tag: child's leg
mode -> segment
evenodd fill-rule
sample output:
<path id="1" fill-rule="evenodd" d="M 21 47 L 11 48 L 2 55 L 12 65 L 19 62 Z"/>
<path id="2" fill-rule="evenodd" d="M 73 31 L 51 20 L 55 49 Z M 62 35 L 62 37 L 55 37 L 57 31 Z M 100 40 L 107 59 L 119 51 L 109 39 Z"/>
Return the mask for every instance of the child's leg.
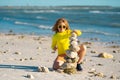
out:
<path id="1" fill-rule="evenodd" d="M 79 58 L 77 63 L 80 64 L 83 60 L 84 57 L 86 53 L 86 46 L 82 44 L 80 47 L 80 50 L 78 52 L 78 56 Z"/>
<path id="2" fill-rule="evenodd" d="M 61 65 L 65 62 L 65 58 L 64 60 L 65 55 L 58 55 L 54 62 L 53 67 L 53 69 L 57 70 L 58 69 L 59 69 Z"/>
<path id="3" fill-rule="evenodd" d="M 76 69 L 79 71 L 82 71 L 83 70 L 80 63 L 82 62 L 84 57 L 86 53 L 86 46 L 85 45 L 81 45 L 80 48 L 79 52 L 78 50 L 78 55 L 79 59 L 78 60 Z"/>
<path id="4" fill-rule="evenodd" d="M 61 61 L 57 61 L 55 60 L 53 65 L 53 69 L 56 70 L 60 68 L 60 66 L 65 62 Z"/>

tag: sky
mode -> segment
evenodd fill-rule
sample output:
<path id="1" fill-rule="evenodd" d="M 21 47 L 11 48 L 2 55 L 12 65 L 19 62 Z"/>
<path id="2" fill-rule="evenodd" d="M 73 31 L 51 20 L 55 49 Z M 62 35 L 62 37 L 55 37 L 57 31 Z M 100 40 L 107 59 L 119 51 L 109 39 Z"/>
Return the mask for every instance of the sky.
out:
<path id="1" fill-rule="evenodd" d="M 64 6 L 71 5 L 86 6 L 90 6 L 88 5 L 93 6 L 109 6 L 120 7 L 120 0 L 0 0 L 0 6 Z"/>

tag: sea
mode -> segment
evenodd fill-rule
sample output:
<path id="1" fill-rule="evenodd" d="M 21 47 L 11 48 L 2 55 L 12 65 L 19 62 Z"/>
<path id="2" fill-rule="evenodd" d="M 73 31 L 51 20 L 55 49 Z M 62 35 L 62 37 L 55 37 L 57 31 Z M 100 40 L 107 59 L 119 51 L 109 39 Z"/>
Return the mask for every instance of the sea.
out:
<path id="1" fill-rule="evenodd" d="M 51 36 L 55 33 L 51 30 L 57 19 L 62 18 L 66 18 L 68 21 L 71 29 L 73 30 L 77 29 L 81 30 L 83 34 L 79 37 L 82 38 L 86 38 L 97 39 L 101 41 L 112 41 L 120 43 L 120 7 L 102 6 L 1 6 L 0 9 L 0 33 L 6 33 L 4 34 L 10 33 L 21 34 L 25 34 L 44 35 Z"/>

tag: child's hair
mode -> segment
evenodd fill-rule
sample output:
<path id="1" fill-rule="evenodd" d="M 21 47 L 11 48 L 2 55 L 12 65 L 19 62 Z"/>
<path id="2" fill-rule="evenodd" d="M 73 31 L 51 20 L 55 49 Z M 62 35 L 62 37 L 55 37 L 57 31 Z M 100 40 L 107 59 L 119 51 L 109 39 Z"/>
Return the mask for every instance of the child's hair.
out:
<path id="1" fill-rule="evenodd" d="M 58 30 L 58 26 L 60 23 L 64 23 L 67 31 L 68 30 L 70 29 L 68 21 L 64 18 L 59 18 L 56 22 L 52 29 L 53 32 L 54 30 L 57 34 Z"/>

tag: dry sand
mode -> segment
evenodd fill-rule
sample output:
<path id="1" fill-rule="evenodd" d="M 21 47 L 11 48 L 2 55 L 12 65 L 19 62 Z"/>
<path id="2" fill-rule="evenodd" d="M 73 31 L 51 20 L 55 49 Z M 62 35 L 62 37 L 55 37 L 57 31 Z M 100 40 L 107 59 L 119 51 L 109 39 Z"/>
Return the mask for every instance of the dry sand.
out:
<path id="1" fill-rule="evenodd" d="M 26 76 L 29 74 L 32 75 L 34 77 L 33 80 L 120 80 L 120 46 L 115 42 L 101 42 L 89 39 L 87 40 L 82 39 L 81 42 L 86 44 L 87 48 L 87 53 L 84 59 L 82 66 L 84 70 L 75 74 L 71 74 L 71 75 L 63 73 L 60 73 L 56 71 L 52 70 L 52 66 L 53 62 L 57 55 L 57 53 L 51 53 L 52 51 L 50 47 L 51 45 L 51 37 L 45 36 L 24 35 L 14 35 L 0 34 L 0 80 L 32 80 Z M 103 52 L 105 52 L 113 55 L 114 57 L 109 59 L 103 58 L 99 58 L 98 55 L 99 54 Z M 38 72 L 37 69 L 38 66 L 45 66 L 50 69 L 50 72 L 47 73 L 43 72 Z"/>

